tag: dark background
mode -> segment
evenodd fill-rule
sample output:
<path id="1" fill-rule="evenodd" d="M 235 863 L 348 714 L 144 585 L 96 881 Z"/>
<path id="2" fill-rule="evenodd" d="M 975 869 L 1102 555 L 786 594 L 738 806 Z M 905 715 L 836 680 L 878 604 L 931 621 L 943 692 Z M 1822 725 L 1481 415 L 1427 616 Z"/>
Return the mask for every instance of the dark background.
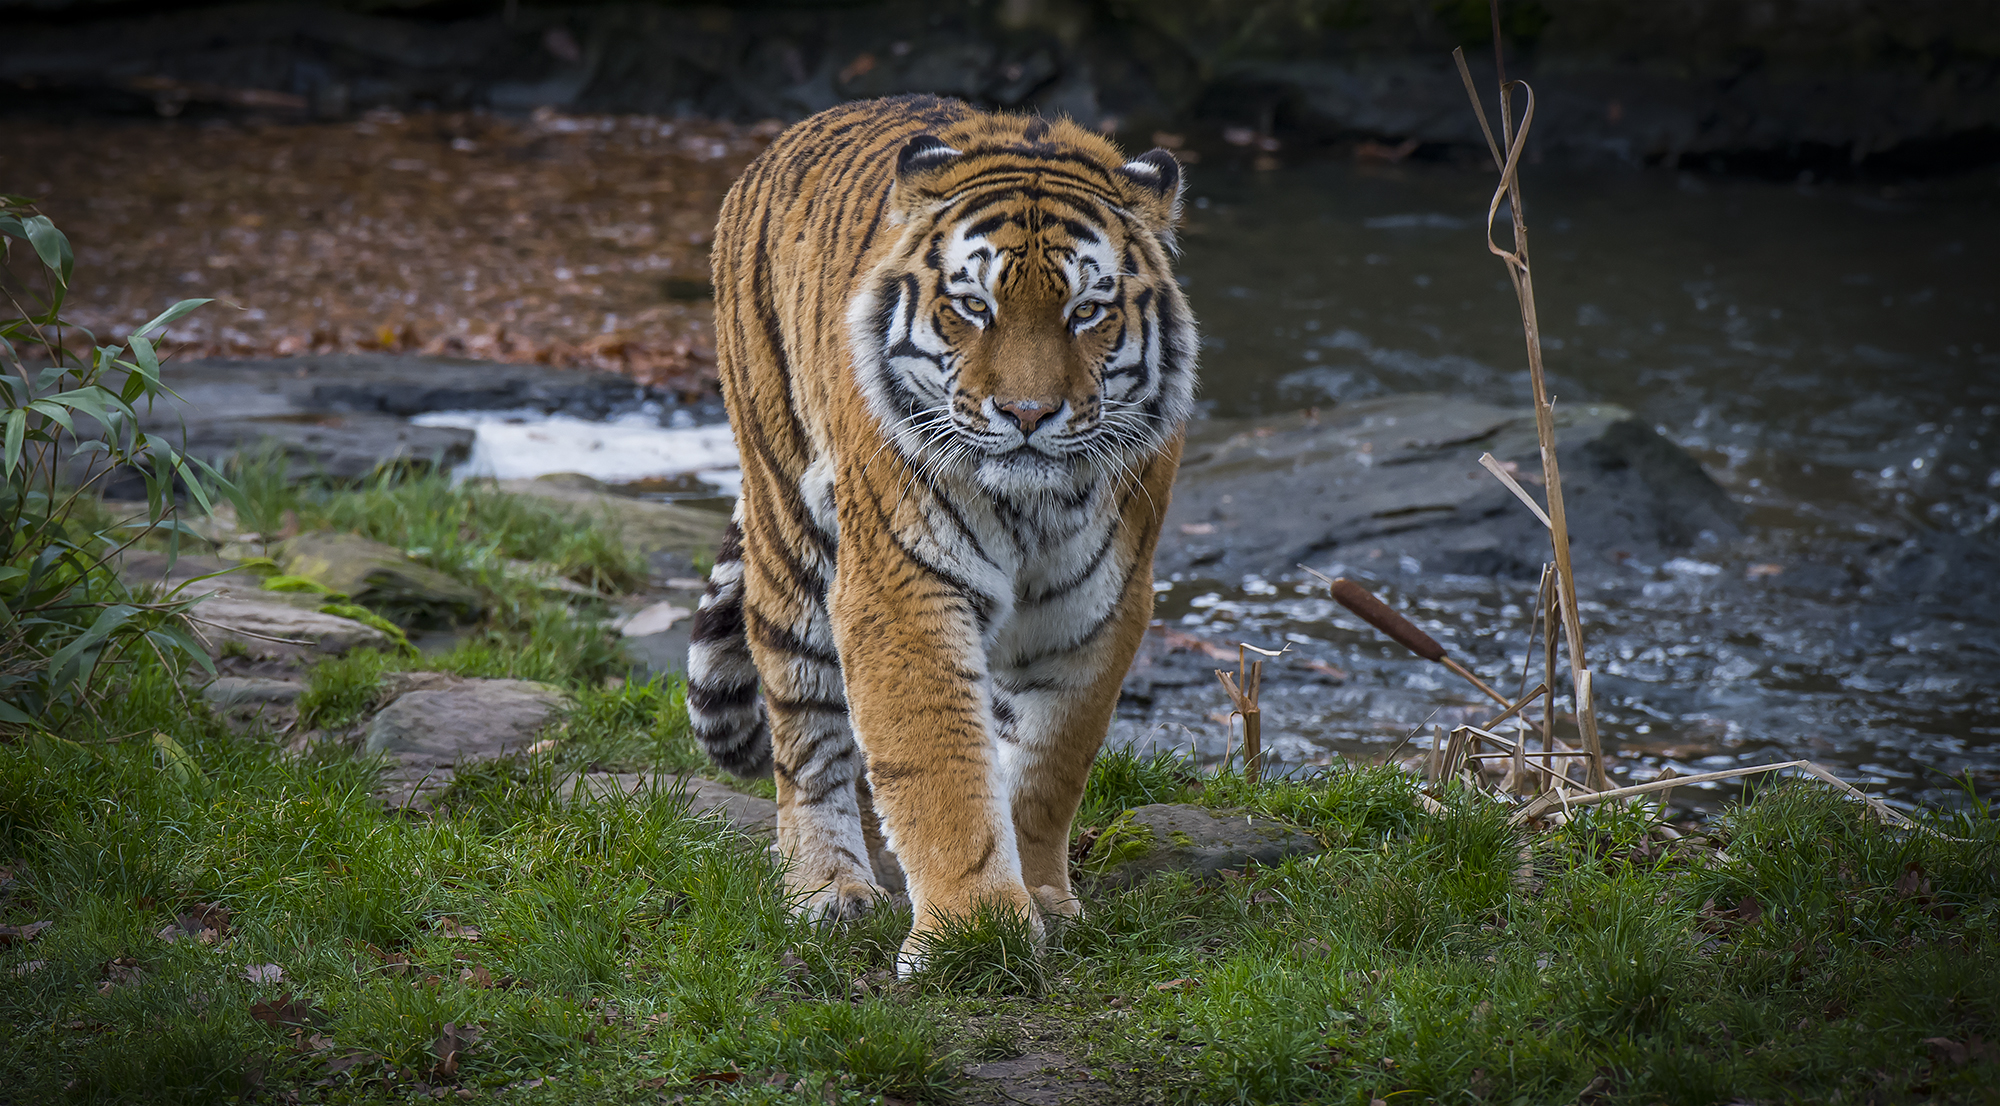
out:
<path id="1" fill-rule="evenodd" d="M 1412 142 L 1418 159 L 1460 155 L 1478 139 L 1450 71 L 1449 48 L 1465 45 L 1483 82 L 1493 70 L 1486 0 L 797 0 L 739 4 L 394 2 L 224 4 L 33 0 L 0 4 L 0 108 L 148 113 L 254 112 L 338 120 L 370 109 L 631 112 L 741 120 L 796 119 L 843 99 L 917 90 L 960 96 L 987 106 L 1040 109 L 1142 135 L 1156 128 L 1247 128 L 1294 143 Z M 1502 17 L 1510 74 L 1533 79 L 1540 98 L 1539 155 L 1775 176 L 1891 178 L 1971 168 L 2000 160 L 2000 5 L 1986 0 L 1509 0 Z"/>

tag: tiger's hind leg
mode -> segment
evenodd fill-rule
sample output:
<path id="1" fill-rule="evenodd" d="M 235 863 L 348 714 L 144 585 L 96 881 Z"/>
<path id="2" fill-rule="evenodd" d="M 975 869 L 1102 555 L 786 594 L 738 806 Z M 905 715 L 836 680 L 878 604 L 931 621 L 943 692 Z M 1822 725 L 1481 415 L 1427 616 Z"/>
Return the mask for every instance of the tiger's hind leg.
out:
<path id="1" fill-rule="evenodd" d="M 754 603 L 748 617 L 749 637 L 763 681 L 765 707 L 770 727 L 778 809 L 778 845 L 787 865 L 785 885 L 795 913 L 815 919 L 838 920 L 859 917 L 887 892 L 874 876 L 868 827 L 874 820 L 864 776 L 864 758 L 852 730 L 840 671 L 823 602 L 808 602 L 790 618 L 763 617 Z"/>

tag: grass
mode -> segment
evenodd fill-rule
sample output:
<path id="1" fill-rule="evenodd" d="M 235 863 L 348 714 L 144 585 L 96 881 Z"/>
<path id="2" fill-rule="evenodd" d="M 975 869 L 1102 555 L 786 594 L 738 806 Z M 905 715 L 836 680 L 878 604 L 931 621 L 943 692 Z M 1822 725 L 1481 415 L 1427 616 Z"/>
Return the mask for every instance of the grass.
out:
<path id="1" fill-rule="evenodd" d="M 1171 874 L 1119 891 L 1081 884 L 1088 910 L 1034 955 L 1024 926 L 1001 915 L 973 918 L 938 935 L 925 974 L 898 984 L 891 969 L 910 914 L 891 908 L 844 928 L 790 921 L 771 856 L 657 794 L 591 804 L 563 798 L 562 778 L 585 769 L 704 771 L 677 681 L 607 681 L 624 663 L 587 602 L 537 596 L 439 656 L 357 653 L 313 666 L 300 710 L 309 726 L 349 728 L 376 706 L 384 673 L 413 666 L 556 681 L 573 699 L 552 754 L 464 772 L 427 818 L 387 813 L 372 801 L 369 768 L 330 750 L 290 759 L 269 735 L 235 733 L 197 712 L 162 671 L 137 668 L 95 729 L 0 746 L 0 925 L 53 922 L 33 940 L 0 945 L 0 1102 L 405 1102 L 424 1096 L 526 1103 L 988 1101 L 1009 1092 L 961 1076 L 963 1065 L 1056 1053 L 1079 1102 L 1636 1103 L 1988 1101 L 2000 1062 L 2000 826 L 1981 803 L 1929 821 L 1943 836 L 1892 831 L 1816 783 L 1773 782 L 1706 828 L 1707 847 L 1649 845 L 1644 816 L 1607 804 L 1552 832 L 1524 836 L 1487 800 L 1466 791 L 1425 814 L 1412 778 L 1388 768 L 1342 768 L 1306 781 L 1200 775 L 1182 760 L 1107 752 L 1093 773 L 1077 824 L 1082 835 L 1147 802 L 1194 802 L 1285 819 L 1317 835 L 1326 850 L 1205 886 Z M 202 903 L 230 912 L 212 944 L 170 927 Z M 371 511 L 431 501 L 375 487 Z M 497 547 L 469 522 L 457 549 Z M 515 519 L 508 509 L 465 506 L 467 519 Z"/>

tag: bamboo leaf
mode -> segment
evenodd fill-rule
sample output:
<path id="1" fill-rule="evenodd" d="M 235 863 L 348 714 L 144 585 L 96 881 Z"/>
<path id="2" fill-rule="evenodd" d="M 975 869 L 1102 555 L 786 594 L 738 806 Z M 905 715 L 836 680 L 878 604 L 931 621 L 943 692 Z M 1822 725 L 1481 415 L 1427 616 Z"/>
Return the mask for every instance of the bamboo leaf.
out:
<path id="1" fill-rule="evenodd" d="M 0 699 L 0 722 L 21 725 L 35 725 L 35 719 L 3 699 Z"/>
<path id="2" fill-rule="evenodd" d="M 177 740 L 163 732 L 156 732 L 153 736 L 153 744 L 161 757 L 163 769 L 173 776 L 182 786 L 193 786 L 200 778 L 199 768 L 193 758 Z"/>
<path id="3" fill-rule="evenodd" d="M 4 460 L 5 477 L 12 478 L 19 466 L 21 458 L 26 427 L 27 410 L 22 407 L 8 412 L 4 433 L 4 447 L 0 451 L 0 460 Z"/>
<path id="4" fill-rule="evenodd" d="M 94 651 L 113 633 L 130 621 L 138 609 L 128 604 L 111 604 L 103 610 L 88 629 L 53 655 L 48 663 L 53 688 L 65 687 L 88 672 L 95 664 Z M 90 663 L 86 665 L 81 663 L 86 652 L 91 652 Z M 69 672 L 72 667 L 78 670 L 73 673 Z"/>
<path id="5" fill-rule="evenodd" d="M 134 337 L 146 334 L 157 328 L 171 324 L 196 309 L 213 301 L 207 298 L 183 299 L 167 309 L 149 322 L 133 331 Z"/>
<path id="6" fill-rule="evenodd" d="M 75 257 L 69 241 L 47 216 L 36 215 L 22 220 L 23 232 L 44 265 L 55 273 L 60 287 L 67 288 Z"/>

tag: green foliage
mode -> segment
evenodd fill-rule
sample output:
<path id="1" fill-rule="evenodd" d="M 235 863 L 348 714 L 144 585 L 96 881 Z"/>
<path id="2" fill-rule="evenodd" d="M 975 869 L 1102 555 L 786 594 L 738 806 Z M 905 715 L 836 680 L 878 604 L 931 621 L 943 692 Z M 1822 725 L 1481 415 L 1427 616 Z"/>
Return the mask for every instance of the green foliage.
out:
<path id="1" fill-rule="evenodd" d="M 1192 762 L 1181 754 L 1165 751 L 1142 757 L 1127 749 L 1110 749 L 1102 752 L 1093 766 L 1075 821 L 1077 828 L 1105 826 L 1121 812 L 1136 806 L 1182 801 L 1190 786 L 1197 782 L 1198 775 Z"/>
<path id="2" fill-rule="evenodd" d="M 561 755 L 567 764 L 630 769 L 648 767 L 699 773 L 711 770 L 711 763 L 693 737 L 686 706 L 686 684 L 682 675 L 656 676 L 649 680 L 579 687 L 574 694 L 576 705 L 569 715 Z"/>
<path id="3" fill-rule="evenodd" d="M 1047 986 L 1046 967 L 1028 917 L 1005 903 L 978 903 L 970 916 L 950 916 L 939 919 L 939 925 L 918 942 L 917 952 L 922 962 L 921 979 L 926 986 L 945 991 L 991 995 L 1037 995 Z"/>
<path id="4" fill-rule="evenodd" d="M 0 321 L 0 731 L 59 730 L 100 707 L 108 686 L 105 677 L 145 653 L 167 664 L 212 663 L 186 623 L 187 601 L 144 602 L 126 589 L 114 572 L 114 558 L 143 536 L 164 535 L 170 555 L 188 529 L 178 518 L 177 492 L 205 508 L 229 485 L 206 463 L 178 452 L 164 438 L 141 429 L 137 410 L 167 392 L 151 336 L 207 301 L 182 300 L 130 334 L 123 344 L 99 344 L 95 336 L 60 317 L 73 275 L 72 246 L 52 222 L 18 197 L 0 197 L 0 245 L 11 262 L 20 242 L 31 250 L 42 280 L 39 290 L 16 280 L 14 265 L 0 266 L 8 301 L 23 313 Z M 114 521 L 92 502 L 95 486 L 119 470 L 143 476 L 148 503 L 142 517 Z"/>
<path id="5" fill-rule="evenodd" d="M 321 660 L 308 672 L 306 689 L 299 699 L 299 726 L 304 729 L 338 730 L 354 724 L 374 706 L 380 693 L 380 681 L 383 673 L 398 666 L 396 657 L 371 650 L 355 650 L 345 655 Z"/>

